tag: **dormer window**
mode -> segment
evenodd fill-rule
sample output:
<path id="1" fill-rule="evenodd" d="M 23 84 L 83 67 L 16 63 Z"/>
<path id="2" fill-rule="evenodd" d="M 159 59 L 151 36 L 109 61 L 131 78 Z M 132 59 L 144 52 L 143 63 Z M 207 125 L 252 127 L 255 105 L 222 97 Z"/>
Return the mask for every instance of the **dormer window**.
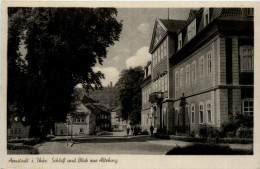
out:
<path id="1" fill-rule="evenodd" d="M 196 19 L 194 19 L 188 26 L 187 30 L 188 32 L 188 41 L 190 41 L 196 34 Z"/>
<path id="2" fill-rule="evenodd" d="M 181 32 L 178 36 L 178 49 L 179 51 L 182 47 L 182 34 Z"/>
<path id="3" fill-rule="evenodd" d="M 253 16 L 254 12 L 254 9 L 252 8 L 248 8 L 247 11 L 247 16 Z"/>
<path id="4" fill-rule="evenodd" d="M 208 25 L 209 23 L 209 8 L 204 8 L 204 26 Z"/>

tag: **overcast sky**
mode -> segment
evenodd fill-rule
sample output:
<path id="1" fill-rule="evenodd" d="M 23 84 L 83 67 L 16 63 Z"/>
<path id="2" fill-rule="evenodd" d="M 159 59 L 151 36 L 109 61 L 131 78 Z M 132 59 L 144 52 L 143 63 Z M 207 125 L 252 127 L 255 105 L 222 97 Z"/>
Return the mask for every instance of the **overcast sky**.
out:
<path id="1" fill-rule="evenodd" d="M 120 41 L 115 43 L 116 44 L 108 49 L 108 57 L 104 60 L 103 65 L 97 65 L 94 70 L 99 70 L 106 75 L 102 82 L 103 86 L 106 86 L 112 81 L 114 85 L 117 81 L 121 70 L 131 67 L 140 66 L 138 65 L 144 66 L 150 59 L 151 61 L 151 56 L 148 52 L 152 36 L 152 33 L 155 21 L 157 18 L 162 19 L 167 19 L 168 13 L 168 9 L 166 8 L 118 8 L 118 20 L 123 20 L 123 29 L 120 36 Z M 186 20 L 188 16 L 190 9 L 184 8 L 170 8 L 169 13 L 170 19 Z"/>

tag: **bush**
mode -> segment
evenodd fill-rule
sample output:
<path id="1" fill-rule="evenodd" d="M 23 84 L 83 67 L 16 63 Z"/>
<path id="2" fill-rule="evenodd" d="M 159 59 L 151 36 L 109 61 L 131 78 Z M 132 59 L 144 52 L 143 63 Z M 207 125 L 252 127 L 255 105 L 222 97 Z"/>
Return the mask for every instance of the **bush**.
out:
<path id="1" fill-rule="evenodd" d="M 25 140 L 23 143 L 23 145 L 29 145 L 33 146 L 37 144 L 38 140 L 39 139 L 33 138 L 31 139 Z"/>
<path id="2" fill-rule="evenodd" d="M 238 127 L 233 121 L 230 121 L 222 123 L 221 128 L 221 137 L 225 137 L 229 136 L 234 135 Z"/>
<path id="3" fill-rule="evenodd" d="M 248 155 L 253 154 L 253 152 L 248 150 L 234 150 L 229 147 L 230 146 L 226 146 L 215 144 L 192 144 L 194 145 L 189 145 L 185 147 L 178 147 L 180 146 L 175 147 L 165 154 L 168 155 Z"/>
<path id="4" fill-rule="evenodd" d="M 246 115 L 240 114 L 238 113 L 235 117 L 231 118 L 228 122 L 223 123 L 221 126 L 221 134 L 220 132 L 221 137 L 235 137 L 237 136 L 243 138 L 252 138 L 253 136 L 252 128 L 253 126 L 253 116 Z M 243 128 L 247 128 L 248 129 L 243 129 Z"/>
<path id="5" fill-rule="evenodd" d="M 208 126 L 206 125 L 201 125 L 199 128 L 199 135 L 204 138 L 207 138 L 208 136 Z"/>
<path id="6" fill-rule="evenodd" d="M 199 129 L 199 135 L 203 138 L 218 138 L 219 136 L 219 132 L 218 128 L 214 127 L 210 125 L 204 124 L 205 125 L 201 125 Z"/>
<path id="7" fill-rule="evenodd" d="M 148 131 L 146 130 L 145 130 L 140 133 L 143 135 L 149 135 Z"/>
<path id="8" fill-rule="evenodd" d="M 18 145 L 7 144 L 8 155 L 9 154 L 39 154 L 38 150 L 35 148 L 31 146 L 22 145 L 16 146 Z"/>
<path id="9" fill-rule="evenodd" d="M 241 138 L 253 138 L 253 129 L 251 128 L 252 129 L 244 128 L 240 128 L 242 129 L 238 129 L 238 136 Z"/>
<path id="10" fill-rule="evenodd" d="M 189 134 L 189 136 L 194 138 L 195 137 L 195 133 L 193 129 Z"/>
<path id="11" fill-rule="evenodd" d="M 166 129 L 164 129 L 158 128 L 157 131 L 157 133 L 164 134 L 162 133 L 166 133 Z"/>

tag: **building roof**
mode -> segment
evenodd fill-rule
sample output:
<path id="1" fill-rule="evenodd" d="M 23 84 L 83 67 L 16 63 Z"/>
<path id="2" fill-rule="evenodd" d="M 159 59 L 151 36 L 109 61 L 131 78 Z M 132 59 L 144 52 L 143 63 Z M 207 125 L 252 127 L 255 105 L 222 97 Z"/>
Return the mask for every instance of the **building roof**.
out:
<path id="1" fill-rule="evenodd" d="M 178 20 L 164 19 L 158 19 L 155 21 L 152 38 L 150 45 L 149 52 L 151 53 L 160 43 L 168 33 L 175 33 L 179 30 L 178 29 L 182 28 L 186 21 L 182 20 Z M 161 28 L 159 29 L 158 30 L 158 25 Z M 158 38 L 159 36 L 159 40 Z"/>
<path id="2" fill-rule="evenodd" d="M 168 19 L 170 20 L 166 19 L 159 19 L 161 22 L 166 28 L 168 32 L 173 32 L 171 33 L 179 31 L 177 30 L 183 27 L 183 25 L 187 22 L 183 20 L 174 20 Z"/>
<path id="3" fill-rule="evenodd" d="M 245 35 L 252 34 L 253 30 L 253 16 L 247 16 L 245 12 L 242 11 L 247 9 L 245 8 L 209 8 L 209 12 L 210 16 L 209 23 L 205 25 L 204 20 L 203 13 L 205 9 L 201 7 L 197 12 L 193 11 L 190 12 L 190 16 L 185 25 L 177 32 L 182 34 L 183 44 L 182 48 L 177 51 L 169 56 L 171 61 L 176 63 L 186 57 L 183 57 L 194 50 L 195 50 L 195 46 L 199 46 L 199 42 L 214 35 L 215 33 L 222 32 L 228 33 L 235 35 L 236 33 L 240 35 L 243 34 Z M 192 39 L 188 41 L 188 37 L 187 26 L 192 22 L 195 17 L 196 19 L 196 35 Z M 173 56 L 179 55 L 179 60 L 175 57 L 173 60 Z M 206 40 L 202 41 L 206 43 Z"/>
<path id="4" fill-rule="evenodd" d="M 84 94 L 82 101 L 84 103 L 97 103 L 97 101 L 85 95 Z"/>

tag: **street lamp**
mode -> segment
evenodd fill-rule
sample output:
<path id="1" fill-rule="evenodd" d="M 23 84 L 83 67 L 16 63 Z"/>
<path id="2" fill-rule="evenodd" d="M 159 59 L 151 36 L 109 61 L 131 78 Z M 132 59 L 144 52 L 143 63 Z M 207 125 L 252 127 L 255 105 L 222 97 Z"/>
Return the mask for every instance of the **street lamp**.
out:
<path id="1" fill-rule="evenodd" d="M 68 145 L 68 139 L 69 127 L 69 122 L 70 122 L 68 118 L 66 119 L 67 129 L 67 147 Z"/>

